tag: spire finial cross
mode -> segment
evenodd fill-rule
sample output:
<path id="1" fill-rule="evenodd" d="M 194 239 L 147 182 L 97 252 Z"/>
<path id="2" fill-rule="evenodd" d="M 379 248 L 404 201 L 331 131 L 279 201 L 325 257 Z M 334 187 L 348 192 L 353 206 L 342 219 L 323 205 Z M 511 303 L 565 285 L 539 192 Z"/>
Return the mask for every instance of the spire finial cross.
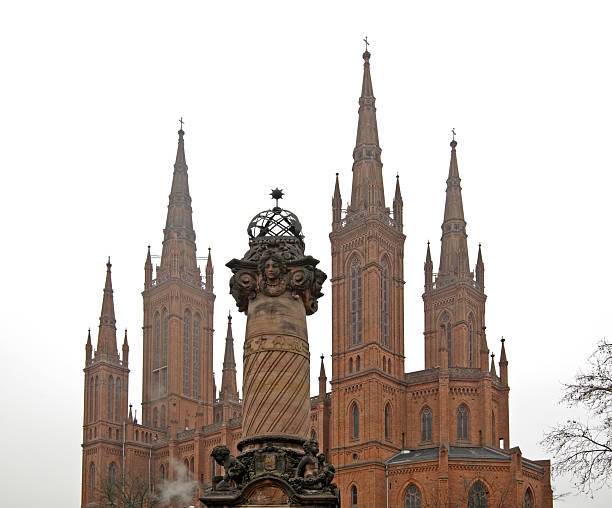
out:
<path id="1" fill-rule="evenodd" d="M 181 117 L 179 120 L 180 126 L 180 130 L 183 130 L 183 126 L 184 122 L 182 116 Z"/>
<path id="2" fill-rule="evenodd" d="M 454 142 L 456 133 L 455 131 L 455 128 L 452 128 L 452 139 Z"/>
<path id="3" fill-rule="evenodd" d="M 368 47 L 370 44 L 367 39 L 367 35 L 363 40 L 365 44 L 365 49 L 366 53 L 368 51 Z"/>

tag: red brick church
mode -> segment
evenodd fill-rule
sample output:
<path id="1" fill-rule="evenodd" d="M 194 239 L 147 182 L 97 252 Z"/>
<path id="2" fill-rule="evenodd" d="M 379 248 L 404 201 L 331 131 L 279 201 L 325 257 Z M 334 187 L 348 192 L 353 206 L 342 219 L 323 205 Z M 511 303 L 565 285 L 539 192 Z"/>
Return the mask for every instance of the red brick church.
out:
<path id="1" fill-rule="evenodd" d="M 502 338 L 498 363 L 487 342 L 485 322 L 485 270 L 480 247 L 474 271 L 470 267 L 457 156 L 457 142 L 452 139 L 438 270 L 434 270 L 429 244 L 424 265 L 424 370 L 404 373 L 404 306 L 402 197 L 397 179 L 391 207 L 387 207 L 370 67 L 370 52 L 365 53 L 350 203 L 344 211 L 337 175 L 332 201 L 331 253 L 332 355 L 331 393 L 326 391 L 327 379 L 322 358 L 318 394 L 311 398 L 311 434 L 336 468 L 336 478 L 343 505 L 358 508 L 552 507 L 549 460 L 527 460 L 510 441 L 508 362 Z M 120 356 L 117 343 L 110 260 L 107 269 L 96 349 L 88 335 L 85 366 L 82 479 L 82 507 L 98 507 L 100 491 L 109 479 L 120 481 L 138 476 L 155 493 L 179 476 L 192 483 L 193 505 L 218 473 L 209 453 L 217 444 L 226 444 L 235 455 L 241 436 L 242 405 L 237 386 L 231 316 L 228 320 L 220 391 L 216 388 L 212 365 L 214 300 L 213 269 L 210 251 L 203 276 L 198 265 L 183 134 L 181 128 L 159 264 L 154 270 L 149 250 L 144 267 L 143 316 L 143 382 L 141 422 L 136 420 L 128 403 L 129 349 L 126 334 Z"/>

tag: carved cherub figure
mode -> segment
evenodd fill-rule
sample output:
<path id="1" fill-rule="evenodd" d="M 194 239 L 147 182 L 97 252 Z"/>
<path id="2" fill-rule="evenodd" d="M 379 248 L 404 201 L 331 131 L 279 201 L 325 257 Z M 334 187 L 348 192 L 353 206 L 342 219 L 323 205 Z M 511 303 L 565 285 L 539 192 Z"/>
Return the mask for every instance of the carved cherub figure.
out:
<path id="1" fill-rule="evenodd" d="M 246 471 L 245 467 L 240 461 L 230 454 L 229 448 L 224 445 L 218 445 L 212 450 L 211 455 L 218 464 L 224 467 L 225 473 L 221 481 L 213 484 L 213 490 L 225 490 L 236 489 L 240 483 Z"/>
<path id="2" fill-rule="evenodd" d="M 317 477 L 319 473 L 319 463 L 317 459 L 317 455 L 319 451 L 319 446 L 317 441 L 313 439 L 309 439 L 304 442 L 303 447 L 305 454 L 300 461 L 296 470 L 295 476 L 304 478 L 305 479 L 312 479 Z"/>
<path id="3" fill-rule="evenodd" d="M 335 467 L 330 463 L 325 461 L 325 455 L 322 453 L 317 456 L 319 465 L 319 469 L 320 473 L 324 476 L 324 487 L 329 487 L 332 483 L 333 479 L 335 475 Z"/>

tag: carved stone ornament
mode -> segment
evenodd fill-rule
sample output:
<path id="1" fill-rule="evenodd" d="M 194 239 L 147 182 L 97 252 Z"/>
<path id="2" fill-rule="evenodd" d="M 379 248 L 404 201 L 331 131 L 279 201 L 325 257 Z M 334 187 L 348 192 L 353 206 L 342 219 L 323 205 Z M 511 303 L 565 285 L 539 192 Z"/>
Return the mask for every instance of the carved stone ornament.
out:
<path id="1" fill-rule="evenodd" d="M 250 302 L 259 294 L 275 297 L 289 293 L 294 299 L 299 299 L 303 302 L 307 316 L 315 313 L 318 308 L 318 298 L 323 297 L 322 286 L 327 277 L 325 273 L 315 267 L 320 262 L 310 256 L 303 256 L 287 259 L 282 250 L 278 247 L 260 252 L 257 261 L 237 260 L 230 261 L 227 265 L 232 270 L 233 274 L 230 280 L 230 292 L 236 301 L 239 311 L 247 313 Z"/>

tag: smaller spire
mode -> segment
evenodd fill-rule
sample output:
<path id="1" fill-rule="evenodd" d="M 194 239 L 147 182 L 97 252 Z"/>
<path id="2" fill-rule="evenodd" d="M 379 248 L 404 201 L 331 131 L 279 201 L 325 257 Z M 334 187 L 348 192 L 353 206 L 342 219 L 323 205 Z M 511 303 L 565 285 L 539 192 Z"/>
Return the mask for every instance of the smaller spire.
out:
<path id="1" fill-rule="evenodd" d="M 476 268 L 476 282 L 482 292 L 484 292 L 484 272 L 485 270 L 482 255 L 481 245 L 479 242 L 478 250 L 478 254 Z"/>
<path id="2" fill-rule="evenodd" d="M 214 283 L 213 278 L 214 270 L 212 262 L 211 248 L 208 246 L 208 254 L 206 267 L 205 272 L 206 277 L 205 278 L 205 290 L 212 292 L 214 288 Z"/>
<path id="3" fill-rule="evenodd" d="M 505 348 L 505 340 L 503 336 L 501 339 L 501 351 L 499 364 L 500 372 L 500 377 L 503 384 L 508 385 L 508 363 Z"/>
<path id="4" fill-rule="evenodd" d="M 125 329 L 124 332 L 124 339 L 122 349 L 122 361 L 124 366 L 128 365 L 129 352 L 129 348 L 127 336 L 127 329 Z"/>
<path id="5" fill-rule="evenodd" d="M 151 255 L 150 244 L 147 248 L 147 253 L 144 267 L 145 275 L 145 282 L 144 286 L 145 290 L 151 285 L 152 281 L 153 265 L 152 267 Z"/>
<path id="6" fill-rule="evenodd" d="M 228 321 L 225 346 L 225 350 L 222 374 L 222 383 L 219 398 L 226 401 L 237 401 L 239 398 L 237 387 L 236 374 L 236 366 L 234 352 L 234 346 L 232 328 L 232 320 L 231 313 L 228 313 Z"/>
<path id="7" fill-rule="evenodd" d="M 336 173 L 335 185 L 334 192 L 332 200 L 332 229 L 335 230 L 339 229 L 341 227 L 342 213 L 342 200 L 340 191 L 339 180 L 339 173 Z"/>
<path id="8" fill-rule="evenodd" d="M 89 327 L 88 332 L 88 334 L 86 344 L 86 364 L 87 364 L 91 361 L 92 357 L 92 352 L 93 350 L 91 338 L 91 330 Z"/>
<path id="9" fill-rule="evenodd" d="M 433 264 L 431 256 L 430 246 L 430 242 L 428 240 L 427 244 L 426 259 L 424 264 L 425 280 L 425 291 L 430 291 L 433 287 Z"/>
<path id="10" fill-rule="evenodd" d="M 400 188 L 399 173 L 397 173 L 396 178 L 396 182 L 395 193 L 393 201 L 393 215 L 395 227 L 400 231 L 404 230 L 403 229 L 403 201 Z"/>
<path id="11" fill-rule="evenodd" d="M 490 373 L 494 376 L 496 376 L 496 370 L 494 358 L 495 358 L 495 354 L 493 353 L 491 353 L 491 360 Z"/>
<path id="12" fill-rule="evenodd" d="M 324 361 L 324 357 L 323 353 L 320 357 L 321 361 L 319 380 L 319 400 L 323 400 L 325 398 L 327 391 L 326 392 L 327 384 L 327 379 L 325 371 Z"/>
<path id="13" fill-rule="evenodd" d="M 129 412 L 128 421 L 129 423 L 133 423 L 134 420 L 132 410 L 132 405 L 130 402 L 129 407 Z"/>

